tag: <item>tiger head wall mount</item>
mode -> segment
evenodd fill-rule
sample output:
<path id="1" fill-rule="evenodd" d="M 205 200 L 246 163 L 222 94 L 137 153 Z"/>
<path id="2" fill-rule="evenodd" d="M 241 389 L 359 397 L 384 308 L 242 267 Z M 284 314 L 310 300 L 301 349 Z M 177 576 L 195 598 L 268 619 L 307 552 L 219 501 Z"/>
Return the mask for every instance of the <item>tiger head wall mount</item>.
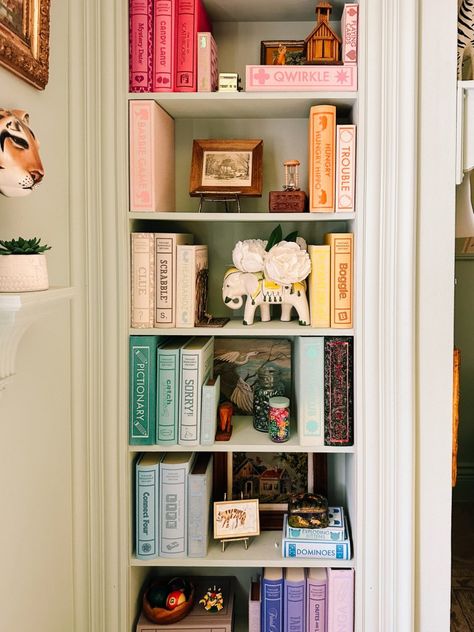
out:
<path id="1" fill-rule="evenodd" d="M 29 125 L 29 116 L 24 110 L 8 110 L 0 107 L 0 193 L 8 197 L 19 197 L 28 195 L 37 187 L 44 177 L 44 171 L 39 152 L 39 143 Z"/>

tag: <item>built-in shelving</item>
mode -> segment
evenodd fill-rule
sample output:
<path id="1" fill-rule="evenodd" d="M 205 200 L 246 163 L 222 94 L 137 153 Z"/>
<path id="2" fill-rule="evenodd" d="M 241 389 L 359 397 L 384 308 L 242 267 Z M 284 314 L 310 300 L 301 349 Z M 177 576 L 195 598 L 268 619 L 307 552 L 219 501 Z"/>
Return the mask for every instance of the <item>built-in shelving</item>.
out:
<path id="1" fill-rule="evenodd" d="M 128 564 L 130 583 L 129 599 L 130 621 L 136 614 L 138 593 L 148 574 L 234 574 L 238 577 L 240 595 L 236 610 L 236 632 L 248 630 L 246 596 L 249 576 L 260 572 L 262 567 L 334 567 L 357 568 L 359 551 L 358 531 L 359 509 L 365 502 L 359 493 L 358 470 L 363 442 L 358 432 L 360 421 L 357 417 L 355 432 L 356 446 L 300 446 L 295 420 L 291 427 L 290 439 L 284 444 L 271 443 L 267 434 L 254 430 L 251 416 L 235 416 L 233 420 L 233 434 L 229 442 L 217 442 L 209 446 L 128 446 L 125 459 L 130 485 L 127 506 L 129 513 Z M 311 244 L 323 243 L 326 232 L 354 232 L 357 249 L 360 244 L 363 186 L 359 186 L 357 213 L 268 213 L 268 192 L 282 188 L 284 159 L 295 158 L 301 160 L 300 187 L 308 192 L 308 116 L 312 104 L 331 104 L 337 106 L 339 119 L 358 124 L 360 135 L 358 184 L 363 182 L 363 129 L 358 92 L 242 92 L 236 93 L 158 93 L 128 94 L 128 99 L 153 99 L 175 119 L 176 211 L 149 213 L 127 212 L 124 224 L 129 232 L 182 231 L 192 233 L 196 242 L 209 246 L 209 280 L 208 311 L 215 316 L 235 316 L 223 327 L 164 328 L 128 329 L 129 335 L 170 336 L 207 336 L 244 338 L 318 336 L 357 336 L 361 313 L 354 305 L 357 324 L 354 329 L 315 328 L 278 320 L 279 312 L 271 315 L 276 319 L 265 323 L 258 320 L 251 326 L 243 325 L 241 311 L 231 312 L 222 302 L 221 290 L 224 271 L 232 265 L 232 249 L 237 240 L 253 238 L 267 239 L 274 226 L 281 223 L 285 235 L 295 230 Z M 248 551 L 239 543 L 230 543 L 222 553 L 220 541 L 213 541 L 211 532 L 208 553 L 204 558 L 160 558 L 144 561 L 134 557 L 134 537 L 133 474 L 137 454 L 143 452 L 178 452 L 183 451 L 225 453 L 238 452 L 274 453 L 278 452 L 327 454 L 328 498 L 335 504 L 344 504 L 353 527 L 352 545 L 358 553 L 350 560 L 283 559 L 281 553 L 281 531 L 265 531 L 252 540 Z M 260 40 L 303 38 L 310 33 L 314 23 L 315 0 L 279 0 L 256 2 L 252 0 L 204 0 L 218 45 L 220 70 L 239 73 L 245 85 L 245 64 L 258 63 Z M 191 167 L 192 141 L 198 138 L 261 138 L 264 144 L 263 189 L 261 198 L 242 198 L 242 212 L 197 212 L 199 199 L 189 196 L 189 175 Z M 333 19 L 340 19 L 344 0 L 334 0 Z M 210 204 L 203 208 L 219 211 L 221 207 Z M 354 344 L 355 351 L 360 341 L 359 337 Z M 297 409 L 292 400 L 292 414 Z"/>

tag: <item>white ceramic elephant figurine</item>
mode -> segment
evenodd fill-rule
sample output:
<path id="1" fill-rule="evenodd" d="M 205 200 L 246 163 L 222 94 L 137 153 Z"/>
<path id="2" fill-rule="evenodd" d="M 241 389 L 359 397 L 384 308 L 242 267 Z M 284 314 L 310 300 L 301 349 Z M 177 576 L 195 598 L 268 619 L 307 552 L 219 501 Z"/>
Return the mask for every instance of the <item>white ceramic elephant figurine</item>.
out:
<path id="1" fill-rule="evenodd" d="M 286 285 L 282 285 L 265 279 L 263 273 L 249 273 L 240 271 L 236 268 L 231 268 L 225 273 L 222 292 L 224 303 L 232 309 L 239 309 L 243 304 L 243 295 L 248 296 L 245 304 L 243 324 L 248 325 L 253 325 L 256 308 L 260 306 L 261 320 L 265 322 L 270 321 L 270 306 L 274 304 L 281 304 L 281 321 L 290 321 L 292 306 L 296 310 L 300 325 L 309 325 L 310 321 L 308 300 L 306 294 L 306 281 Z"/>

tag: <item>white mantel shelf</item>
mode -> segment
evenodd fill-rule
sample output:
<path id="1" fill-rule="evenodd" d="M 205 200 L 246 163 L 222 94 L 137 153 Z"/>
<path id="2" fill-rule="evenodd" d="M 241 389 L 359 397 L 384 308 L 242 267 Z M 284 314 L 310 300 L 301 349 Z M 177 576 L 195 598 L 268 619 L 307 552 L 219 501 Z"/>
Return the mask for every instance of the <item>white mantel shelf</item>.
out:
<path id="1" fill-rule="evenodd" d="M 70 287 L 53 287 L 45 291 L 18 293 L 10 293 L 0 294 L 0 394 L 5 389 L 15 372 L 15 362 L 18 345 L 24 333 L 33 323 L 50 312 L 59 301 L 72 299 L 75 290 Z"/>

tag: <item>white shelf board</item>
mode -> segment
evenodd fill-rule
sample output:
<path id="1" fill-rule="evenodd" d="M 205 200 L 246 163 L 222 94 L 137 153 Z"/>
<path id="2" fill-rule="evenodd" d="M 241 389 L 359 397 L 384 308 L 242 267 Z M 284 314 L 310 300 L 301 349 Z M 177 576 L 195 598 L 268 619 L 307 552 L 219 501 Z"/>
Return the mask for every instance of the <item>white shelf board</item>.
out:
<path id="1" fill-rule="evenodd" d="M 223 327 L 166 328 L 130 328 L 130 335 L 158 335 L 165 336 L 176 335 L 189 336 L 193 335 L 212 336 L 225 336 L 246 337 L 267 336 L 354 336 L 354 329 L 315 328 L 308 326 L 300 326 L 297 321 L 285 322 L 278 320 L 274 320 L 267 322 L 256 322 L 252 325 L 244 325 L 242 321 L 232 319 Z"/>
<path id="2" fill-rule="evenodd" d="M 14 374 L 17 349 L 20 341 L 26 330 L 37 320 L 47 315 L 57 302 L 71 299 L 74 294 L 74 289 L 70 287 L 53 287 L 43 291 L 16 293 L 0 293 L 0 394 L 4 390 Z"/>
<path id="3" fill-rule="evenodd" d="M 244 213 L 232 213 L 218 212 L 214 213 L 190 211 L 188 212 L 129 212 L 129 220 L 173 221 L 202 222 L 276 222 L 320 222 L 351 221 L 355 220 L 356 213 L 280 213 L 260 212 Z"/>
<path id="4" fill-rule="evenodd" d="M 308 92 L 241 92 L 234 93 L 217 92 L 209 93 L 129 93 L 129 99 L 134 100 L 149 99 L 156 100 L 173 118 L 188 118 L 192 119 L 203 118 L 227 118 L 231 119 L 248 118 L 261 118 L 265 119 L 280 118 L 308 118 L 310 106 L 317 104 L 327 104 L 350 108 L 354 106 L 357 100 L 357 91 L 343 92 L 312 91 Z"/>
<path id="5" fill-rule="evenodd" d="M 253 429 L 252 416 L 234 416 L 233 421 L 233 433 L 230 441 L 216 442 L 212 445 L 187 446 L 175 445 L 129 446 L 129 451 L 133 453 L 138 452 L 184 452 L 188 451 L 197 452 L 265 452 L 272 453 L 276 452 L 323 453 L 331 453 L 338 454 L 355 452 L 355 446 L 340 447 L 336 446 L 303 446 L 299 443 L 295 424 L 292 423 L 289 440 L 281 444 L 271 442 L 267 434 Z"/>
<path id="6" fill-rule="evenodd" d="M 336 560 L 298 559 L 282 558 L 281 553 L 281 531 L 263 531 L 258 537 L 251 539 L 249 549 L 245 550 L 242 542 L 228 543 L 225 552 L 221 552 L 221 542 L 210 539 L 208 555 L 202 558 L 159 558 L 151 560 L 142 560 L 132 557 L 130 562 L 131 566 L 192 567 L 288 567 L 296 566 L 315 567 L 337 567 L 350 568 L 355 567 L 355 560 Z"/>
<path id="7" fill-rule="evenodd" d="M 49 289 L 41 291 L 16 293 L 0 293 L 0 313 L 15 312 L 23 308 L 32 307 L 54 302 L 60 300 L 72 298 L 74 293 L 74 289 L 70 287 L 50 287 Z"/>

